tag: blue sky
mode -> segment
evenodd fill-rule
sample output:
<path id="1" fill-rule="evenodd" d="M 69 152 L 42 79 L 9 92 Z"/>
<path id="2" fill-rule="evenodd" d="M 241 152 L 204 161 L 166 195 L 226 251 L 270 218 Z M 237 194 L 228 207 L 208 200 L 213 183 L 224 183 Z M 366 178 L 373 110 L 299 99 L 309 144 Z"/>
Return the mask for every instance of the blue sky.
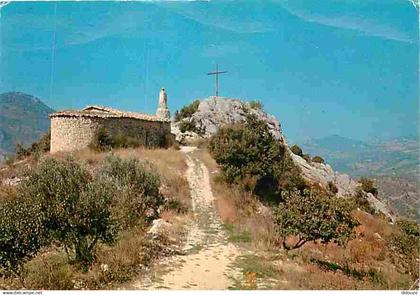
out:
<path id="1" fill-rule="evenodd" d="M 155 112 L 160 86 L 167 88 L 170 108 L 172 112 L 195 99 L 214 95 L 214 80 L 205 73 L 213 69 L 216 63 L 229 72 L 220 78 L 220 95 L 262 101 L 267 111 L 279 119 L 288 139 L 294 141 L 336 134 L 361 140 L 416 135 L 418 131 L 419 105 L 419 38 L 417 12 L 408 0 L 321 0 L 212 1 L 139 2 L 14 2 L 2 8 L 1 16 L 0 92 L 21 91 L 37 96 L 54 109 L 79 108 L 89 104 L 100 104 L 134 111 Z"/>

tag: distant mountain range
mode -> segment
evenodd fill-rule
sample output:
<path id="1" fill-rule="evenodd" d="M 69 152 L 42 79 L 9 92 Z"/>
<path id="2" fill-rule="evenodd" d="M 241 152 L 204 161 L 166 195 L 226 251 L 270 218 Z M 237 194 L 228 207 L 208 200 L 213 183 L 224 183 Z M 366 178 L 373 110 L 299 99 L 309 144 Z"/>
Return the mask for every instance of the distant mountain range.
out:
<path id="1" fill-rule="evenodd" d="M 414 137 L 408 138 L 397 138 L 389 140 L 379 140 L 371 142 L 365 142 L 351 139 L 336 135 L 332 135 L 324 138 L 308 140 L 299 144 L 305 153 L 309 153 L 312 156 L 319 155 L 325 159 L 335 170 L 357 177 L 362 176 L 392 176 L 405 177 L 415 179 L 417 176 L 419 164 L 419 139 Z"/>
<path id="2" fill-rule="evenodd" d="M 420 215 L 418 211 L 420 204 L 420 184 L 418 180 L 420 143 L 418 138 L 397 138 L 389 140 L 379 140 L 372 142 L 366 142 L 355 140 L 335 135 L 317 139 L 313 139 L 300 144 L 301 147 L 305 153 L 309 153 L 311 156 L 320 155 L 336 170 L 351 175 L 356 178 L 363 176 L 367 176 L 373 179 L 379 190 L 379 198 L 388 203 L 394 208 L 397 214 L 411 218 L 420 221 Z"/>
<path id="3" fill-rule="evenodd" d="M 50 124 L 48 116 L 53 110 L 36 97 L 20 92 L 8 92 L 6 93 L 0 94 L 0 161 L 8 154 L 13 153 L 15 150 L 16 143 L 21 143 L 24 145 L 28 145 L 39 139 L 42 134 L 46 132 L 50 128 Z"/>

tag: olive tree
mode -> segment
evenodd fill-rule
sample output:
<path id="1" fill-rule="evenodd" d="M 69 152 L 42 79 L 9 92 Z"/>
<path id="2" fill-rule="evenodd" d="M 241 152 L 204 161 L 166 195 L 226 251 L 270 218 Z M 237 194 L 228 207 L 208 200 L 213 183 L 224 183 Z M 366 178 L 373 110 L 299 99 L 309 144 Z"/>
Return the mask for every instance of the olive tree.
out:
<path id="1" fill-rule="evenodd" d="M 44 213 L 43 225 L 53 239 L 62 243 L 70 259 L 86 264 L 93 262 L 96 246 L 99 241 L 106 243 L 112 243 L 116 236 L 116 224 L 111 215 L 111 207 L 114 191 L 111 184 L 98 181 L 92 178 L 88 170 L 82 165 L 71 159 L 61 161 L 50 158 L 41 162 L 36 170 L 31 172 L 28 179 L 24 181 L 20 189 L 20 194 L 35 206 L 39 212 Z"/>
<path id="2" fill-rule="evenodd" d="M 320 188 L 305 189 L 302 193 L 296 190 L 283 192 L 283 202 L 274 210 L 275 221 L 279 235 L 284 239 L 283 244 L 284 248 L 288 250 L 299 248 L 309 241 L 321 241 L 322 243 L 335 242 L 343 244 L 351 237 L 353 228 L 358 225 L 357 221 L 351 216 L 352 207 L 350 202 L 344 199 L 332 196 Z M 291 236 L 297 237 L 297 242 L 293 245 L 287 245 L 286 238 Z"/>

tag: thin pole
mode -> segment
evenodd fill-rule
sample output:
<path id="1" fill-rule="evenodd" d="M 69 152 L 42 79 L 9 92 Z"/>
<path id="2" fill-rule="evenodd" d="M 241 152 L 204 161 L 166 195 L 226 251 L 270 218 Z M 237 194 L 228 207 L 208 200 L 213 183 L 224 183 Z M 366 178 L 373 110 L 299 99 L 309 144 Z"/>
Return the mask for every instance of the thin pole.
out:
<path id="1" fill-rule="evenodd" d="M 53 92 L 54 81 L 55 59 L 56 41 L 57 25 L 57 2 L 55 2 L 54 5 L 54 27 L 52 39 L 51 52 L 51 58 L 50 77 L 50 90 L 49 97 L 51 101 L 53 94 Z"/>
<path id="2" fill-rule="evenodd" d="M 218 74 L 219 76 L 218 68 L 218 64 L 216 64 L 216 75 L 215 73 L 216 81 L 216 97 L 218 97 L 218 92 L 219 94 L 218 89 Z"/>

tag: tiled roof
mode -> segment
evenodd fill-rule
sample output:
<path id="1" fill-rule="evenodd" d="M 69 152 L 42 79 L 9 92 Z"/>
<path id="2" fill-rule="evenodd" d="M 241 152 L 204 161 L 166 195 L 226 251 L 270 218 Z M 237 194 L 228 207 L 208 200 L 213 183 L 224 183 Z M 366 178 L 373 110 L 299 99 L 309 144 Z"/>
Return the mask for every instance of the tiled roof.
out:
<path id="1" fill-rule="evenodd" d="M 51 114 L 49 118 L 58 117 L 86 117 L 109 118 L 129 118 L 142 120 L 147 121 L 159 121 L 166 122 L 167 120 L 161 118 L 154 115 L 145 114 L 132 112 L 123 111 L 111 108 L 100 106 L 92 105 L 85 108 L 81 110 L 65 110 Z"/>

